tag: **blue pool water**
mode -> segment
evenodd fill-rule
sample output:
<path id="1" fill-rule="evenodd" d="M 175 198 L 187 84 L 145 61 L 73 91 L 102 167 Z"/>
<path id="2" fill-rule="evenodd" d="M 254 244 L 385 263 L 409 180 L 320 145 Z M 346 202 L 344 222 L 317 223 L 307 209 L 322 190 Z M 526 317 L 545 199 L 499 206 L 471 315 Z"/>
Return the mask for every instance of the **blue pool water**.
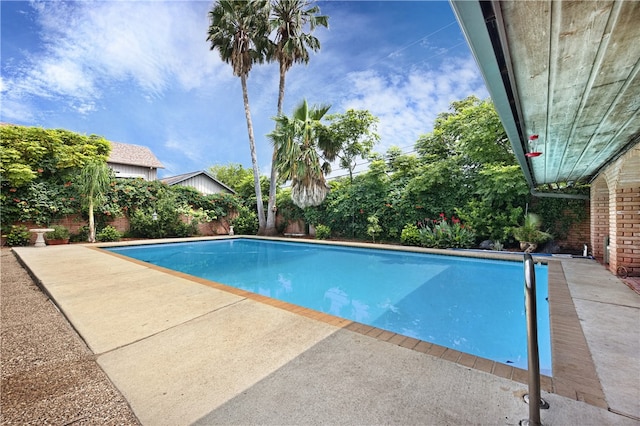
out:
<path id="1" fill-rule="evenodd" d="M 513 262 L 388 250 L 366 249 L 320 244 L 241 239 L 119 247 L 107 249 L 126 256 L 312 309 L 525 369 L 527 364 L 526 328 L 524 308 L 524 275 L 522 262 Z M 551 362 L 547 292 L 547 266 L 537 264 L 536 271 L 540 361 L 540 371 L 551 376 Z"/>

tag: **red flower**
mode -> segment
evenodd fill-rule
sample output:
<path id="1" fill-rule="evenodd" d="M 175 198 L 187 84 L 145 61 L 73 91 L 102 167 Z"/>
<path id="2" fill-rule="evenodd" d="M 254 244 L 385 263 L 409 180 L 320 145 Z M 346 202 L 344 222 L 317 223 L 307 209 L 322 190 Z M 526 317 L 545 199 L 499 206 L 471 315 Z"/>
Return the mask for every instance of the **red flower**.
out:
<path id="1" fill-rule="evenodd" d="M 20 199 L 16 198 L 14 198 L 13 201 L 17 203 L 21 201 Z"/>
<path id="2" fill-rule="evenodd" d="M 445 214 L 444 213 L 440 213 L 439 215 L 441 218 L 445 218 Z"/>
<path id="3" fill-rule="evenodd" d="M 452 222 L 455 224 L 460 223 L 460 220 L 459 219 L 454 217 L 453 219 L 452 217 Z"/>
<path id="4" fill-rule="evenodd" d="M 12 192 L 16 192 L 17 190 L 17 188 L 10 188 L 10 190 L 8 191 Z"/>

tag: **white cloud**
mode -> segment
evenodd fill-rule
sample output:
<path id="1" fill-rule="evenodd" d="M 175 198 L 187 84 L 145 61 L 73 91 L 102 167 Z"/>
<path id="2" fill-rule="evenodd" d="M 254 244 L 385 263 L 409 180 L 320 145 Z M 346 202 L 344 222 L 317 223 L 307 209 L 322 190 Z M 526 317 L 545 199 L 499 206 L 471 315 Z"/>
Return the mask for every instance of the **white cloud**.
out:
<path id="1" fill-rule="evenodd" d="M 349 108 L 366 109 L 379 118 L 378 131 L 382 140 L 376 151 L 383 152 L 392 145 L 411 147 L 420 135 L 431 131 L 435 119 L 439 113 L 447 110 L 451 102 L 473 94 L 483 98 L 487 96 L 481 76 L 472 58 L 445 60 L 437 69 L 415 68 L 404 74 L 386 74 L 372 70 L 348 74 L 350 90 L 343 94 L 339 109 L 345 110 Z"/>
<path id="2" fill-rule="evenodd" d="M 191 90 L 206 84 L 210 85 L 219 79 L 226 80 L 231 73 L 217 72 L 223 65 L 215 52 L 210 52 L 206 43 L 207 17 L 207 4 L 200 2 L 42 2 L 33 4 L 36 11 L 36 20 L 40 26 L 43 49 L 37 53 L 31 53 L 27 62 L 7 79 L 7 96 L 17 102 L 29 96 L 64 99 L 71 106 L 82 105 L 75 109 L 82 114 L 92 111 L 91 105 L 114 86 L 132 82 L 151 98 L 160 96 L 177 82 L 180 89 Z"/>

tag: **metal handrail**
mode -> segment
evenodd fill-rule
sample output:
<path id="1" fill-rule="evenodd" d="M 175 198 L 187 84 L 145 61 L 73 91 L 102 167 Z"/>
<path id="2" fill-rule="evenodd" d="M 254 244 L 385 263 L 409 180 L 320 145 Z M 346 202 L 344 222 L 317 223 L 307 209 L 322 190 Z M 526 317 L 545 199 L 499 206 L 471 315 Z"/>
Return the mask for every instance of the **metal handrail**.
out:
<path id="1" fill-rule="evenodd" d="M 520 423 L 535 426 L 541 426 L 540 411 L 541 400 L 540 381 L 539 357 L 537 323 L 536 287 L 534 263 L 532 256 L 528 253 L 524 253 L 524 260 L 525 290 L 525 307 L 527 327 L 528 357 L 528 383 L 529 389 L 528 393 L 529 413 L 529 420 Z"/>

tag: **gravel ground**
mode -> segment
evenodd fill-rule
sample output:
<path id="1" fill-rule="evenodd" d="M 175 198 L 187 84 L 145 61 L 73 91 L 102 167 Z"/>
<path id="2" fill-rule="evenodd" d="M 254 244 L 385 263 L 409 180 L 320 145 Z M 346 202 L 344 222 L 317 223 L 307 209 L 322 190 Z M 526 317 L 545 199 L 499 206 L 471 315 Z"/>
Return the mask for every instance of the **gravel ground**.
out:
<path id="1" fill-rule="evenodd" d="M 64 425 L 140 425 L 126 401 L 95 361 L 95 357 L 75 331 L 19 263 L 10 249 L 3 247 L 0 251 L 1 259 L 0 302 L 0 366 L 1 376 L 0 399 L 0 425 L 41 425 L 45 424 Z"/>

